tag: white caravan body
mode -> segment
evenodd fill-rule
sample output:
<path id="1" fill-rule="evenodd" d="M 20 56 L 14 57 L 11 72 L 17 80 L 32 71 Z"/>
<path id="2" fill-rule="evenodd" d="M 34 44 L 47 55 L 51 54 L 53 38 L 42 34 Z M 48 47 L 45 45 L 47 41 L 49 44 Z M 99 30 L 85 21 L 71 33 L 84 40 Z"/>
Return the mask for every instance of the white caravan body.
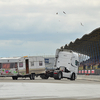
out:
<path id="1" fill-rule="evenodd" d="M 55 65 L 53 66 L 62 71 L 63 75 L 63 77 L 67 78 L 71 78 L 72 74 L 74 73 L 76 78 L 78 70 L 78 63 L 79 65 L 78 60 L 79 62 L 78 54 L 70 50 L 65 50 L 57 49 L 56 52 L 55 61 Z"/>
<path id="2" fill-rule="evenodd" d="M 14 57 L 4 58 L 0 58 L 0 76 L 9 76 L 24 75 L 28 75 L 32 73 L 37 74 L 45 73 L 45 67 L 44 58 L 39 56 L 31 56 L 27 57 L 29 56 L 25 56 L 23 57 Z"/>

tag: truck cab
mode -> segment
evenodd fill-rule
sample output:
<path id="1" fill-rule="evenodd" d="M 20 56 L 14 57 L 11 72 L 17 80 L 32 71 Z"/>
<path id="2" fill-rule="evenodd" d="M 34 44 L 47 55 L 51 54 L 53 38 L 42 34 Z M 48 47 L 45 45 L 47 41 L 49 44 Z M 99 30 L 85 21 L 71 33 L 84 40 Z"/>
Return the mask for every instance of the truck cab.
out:
<path id="1" fill-rule="evenodd" d="M 78 69 L 78 63 L 79 65 L 78 60 L 79 62 L 78 58 L 78 54 L 70 50 L 63 50 L 57 49 L 56 52 L 55 61 L 55 65 L 53 65 L 57 68 L 54 72 L 54 78 L 56 79 L 60 78 L 58 76 L 60 75 L 58 75 L 60 72 L 61 76 L 60 74 L 61 78 L 59 79 L 63 78 L 67 78 L 73 80 L 75 80 L 77 75 Z"/>

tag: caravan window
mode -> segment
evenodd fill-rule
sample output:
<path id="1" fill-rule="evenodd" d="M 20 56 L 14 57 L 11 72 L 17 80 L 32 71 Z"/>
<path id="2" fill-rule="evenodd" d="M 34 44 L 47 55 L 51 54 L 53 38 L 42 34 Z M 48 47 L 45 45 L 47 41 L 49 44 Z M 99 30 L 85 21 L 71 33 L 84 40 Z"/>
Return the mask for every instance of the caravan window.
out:
<path id="1" fill-rule="evenodd" d="M 31 62 L 31 66 L 34 66 L 34 62 L 35 61 Z"/>
<path id="2" fill-rule="evenodd" d="M 10 68 L 14 68 L 14 63 L 10 63 Z"/>
<path id="3" fill-rule="evenodd" d="M 3 63 L 2 66 L 2 68 L 6 69 L 7 67 L 7 69 L 10 68 L 10 63 Z"/>
<path id="4" fill-rule="evenodd" d="M 42 66 L 43 65 L 42 61 L 39 61 L 39 66 Z"/>
<path id="5" fill-rule="evenodd" d="M 23 62 L 19 62 L 19 67 L 23 67 Z"/>
<path id="6" fill-rule="evenodd" d="M 11 68 L 17 68 L 17 63 L 3 63 L 1 64 L 0 62 L 0 68 L 8 69 Z"/>

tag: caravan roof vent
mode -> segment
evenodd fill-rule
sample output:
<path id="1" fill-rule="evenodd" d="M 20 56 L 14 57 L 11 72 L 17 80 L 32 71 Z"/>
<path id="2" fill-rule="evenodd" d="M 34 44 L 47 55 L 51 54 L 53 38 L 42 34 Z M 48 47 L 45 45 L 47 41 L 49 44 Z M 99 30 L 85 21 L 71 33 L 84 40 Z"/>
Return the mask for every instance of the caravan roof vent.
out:
<path id="1" fill-rule="evenodd" d="M 29 56 L 23 56 L 25 58 Z"/>

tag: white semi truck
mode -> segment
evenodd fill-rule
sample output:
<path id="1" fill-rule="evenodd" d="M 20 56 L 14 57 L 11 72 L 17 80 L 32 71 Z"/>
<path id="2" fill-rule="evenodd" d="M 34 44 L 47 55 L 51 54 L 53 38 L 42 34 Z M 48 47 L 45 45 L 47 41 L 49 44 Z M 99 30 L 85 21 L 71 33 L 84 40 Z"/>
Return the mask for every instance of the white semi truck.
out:
<path id="1" fill-rule="evenodd" d="M 52 78 L 56 79 L 60 80 L 62 78 L 66 78 L 71 80 L 75 80 L 76 79 L 78 70 L 79 62 L 78 54 L 70 50 L 61 49 L 57 49 L 56 51 L 54 63 L 54 66 L 50 68 L 47 67 L 46 69 L 47 69 L 45 74 L 44 75 L 40 75 L 42 79 L 48 79 L 48 77 L 54 77 Z"/>
<path id="2" fill-rule="evenodd" d="M 56 79 L 67 78 L 71 80 L 75 80 L 77 75 L 78 70 L 79 62 L 78 54 L 70 50 L 58 49 L 57 48 L 55 58 L 55 62 L 54 67 L 58 68 L 55 70 L 54 71 L 54 77 L 53 75 L 54 79 Z"/>

